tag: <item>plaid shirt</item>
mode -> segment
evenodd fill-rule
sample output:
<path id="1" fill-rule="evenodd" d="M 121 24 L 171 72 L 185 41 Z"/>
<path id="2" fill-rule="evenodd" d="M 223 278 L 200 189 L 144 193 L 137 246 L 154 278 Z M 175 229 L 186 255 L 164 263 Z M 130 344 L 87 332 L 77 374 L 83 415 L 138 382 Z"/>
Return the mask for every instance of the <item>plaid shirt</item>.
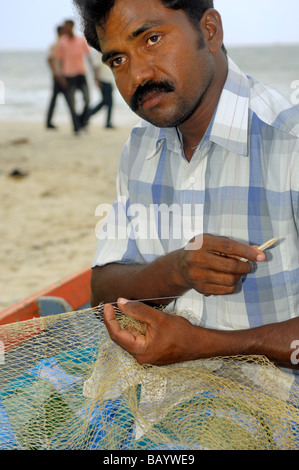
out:
<path id="1" fill-rule="evenodd" d="M 148 236 L 140 236 L 141 221 L 137 224 L 136 212 L 131 208 L 138 204 L 149 209 L 163 205 L 181 207 L 197 207 L 198 211 L 193 218 L 197 231 L 230 237 L 245 243 L 259 245 L 271 238 L 278 237 L 278 242 L 266 253 L 266 262 L 258 264 L 241 282 L 233 295 L 205 297 L 192 289 L 175 302 L 175 311 L 186 312 L 194 317 L 194 322 L 205 327 L 227 330 L 248 328 L 286 320 L 299 315 L 299 107 L 290 105 L 287 100 L 250 77 L 245 76 L 229 58 L 229 73 L 215 113 L 203 139 L 197 148 L 190 162 L 185 158 L 179 133 L 175 128 L 160 129 L 144 122 L 134 128 L 122 154 L 117 179 L 118 199 L 102 231 L 93 265 L 102 265 L 113 262 L 126 263 L 149 263 L 158 257 L 185 245 L 193 227 L 180 238 L 162 237 L 160 219 L 155 213 L 156 226 L 144 231 Z M 170 235 L 177 226 L 177 218 L 170 218 Z M 191 220 L 190 213 L 182 211 L 181 223 Z"/>

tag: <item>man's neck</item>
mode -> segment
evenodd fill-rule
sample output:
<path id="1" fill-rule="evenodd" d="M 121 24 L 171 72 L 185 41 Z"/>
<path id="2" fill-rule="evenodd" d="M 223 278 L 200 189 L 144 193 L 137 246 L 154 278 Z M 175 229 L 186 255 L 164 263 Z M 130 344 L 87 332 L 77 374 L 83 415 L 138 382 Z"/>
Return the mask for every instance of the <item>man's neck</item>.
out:
<path id="1" fill-rule="evenodd" d="M 179 126 L 179 129 L 182 135 L 184 152 L 188 161 L 190 161 L 196 148 L 203 138 L 212 118 L 224 86 L 227 76 L 228 69 L 227 60 L 224 56 L 219 60 L 222 61 L 218 65 L 218 70 L 213 83 L 210 87 L 210 91 L 206 95 L 198 109 L 199 112 L 195 113 L 190 119 Z"/>

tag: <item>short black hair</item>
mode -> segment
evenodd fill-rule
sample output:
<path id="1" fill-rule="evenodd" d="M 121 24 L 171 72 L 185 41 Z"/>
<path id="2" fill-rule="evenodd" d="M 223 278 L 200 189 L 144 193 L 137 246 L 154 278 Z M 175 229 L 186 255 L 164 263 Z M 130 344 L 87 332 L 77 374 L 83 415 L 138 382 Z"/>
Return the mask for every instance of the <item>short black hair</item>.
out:
<path id="1" fill-rule="evenodd" d="M 113 7 L 115 2 L 114 0 L 73 0 L 74 3 L 78 10 L 81 19 L 83 31 L 87 41 L 94 49 L 100 51 L 100 46 L 97 34 L 96 27 L 103 26 L 109 15 L 110 11 Z M 183 10 L 189 18 L 192 23 L 198 28 L 201 19 L 204 12 L 210 8 L 214 8 L 214 4 L 213 0 L 160 0 L 165 7 L 176 10 Z"/>
<path id="2" fill-rule="evenodd" d="M 64 22 L 64 24 L 69 24 L 73 26 L 75 26 L 75 24 L 74 20 L 70 19 L 66 19 Z"/>

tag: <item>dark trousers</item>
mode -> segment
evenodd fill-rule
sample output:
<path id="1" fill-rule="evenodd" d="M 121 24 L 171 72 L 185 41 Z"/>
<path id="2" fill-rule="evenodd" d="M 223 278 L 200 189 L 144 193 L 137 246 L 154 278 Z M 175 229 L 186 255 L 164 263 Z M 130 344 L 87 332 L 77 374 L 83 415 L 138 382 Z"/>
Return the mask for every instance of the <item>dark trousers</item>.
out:
<path id="1" fill-rule="evenodd" d="M 105 82 L 101 82 L 101 86 L 102 100 L 93 108 L 89 110 L 89 116 L 91 116 L 95 114 L 99 111 L 100 111 L 102 107 L 107 106 L 106 126 L 109 127 L 111 126 L 111 117 L 113 105 L 113 88 L 111 84 Z"/>
<path id="2" fill-rule="evenodd" d="M 76 112 L 79 121 L 80 127 L 85 127 L 88 121 L 89 101 L 89 91 L 87 81 L 85 75 L 79 75 L 72 77 L 66 77 L 68 84 L 68 91 L 71 104 L 74 110 L 76 110 L 76 106 L 75 95 L 78 90 L 82 93 L 83 103 L 83 109 L 81 113 Z"/>
<path id="3" fill-rule="evenodd" d="M 68 88 L 64 88 L 58 81 L 54 79 L 53 82 L 53 88 L 52 97 L 50 102 L 46 121 L 47 125 L 51 125 L 51 121 L 53 116 L 57 98 L 59 94 L 63 94 L 66 100 L 72 119 L 74 131 L 76 132 L 80 129 L 80 125 L 78 117 L 75 110 L 74 104 L 74 100 L 71 99 L 70 91 Z"/>

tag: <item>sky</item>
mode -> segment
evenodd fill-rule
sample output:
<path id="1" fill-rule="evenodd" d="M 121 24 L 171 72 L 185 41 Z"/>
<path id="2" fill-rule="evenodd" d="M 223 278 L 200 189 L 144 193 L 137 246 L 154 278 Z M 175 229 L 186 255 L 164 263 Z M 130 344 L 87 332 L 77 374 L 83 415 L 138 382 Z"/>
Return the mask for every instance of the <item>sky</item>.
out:
<path id="1" fill-rule="evenodd" d="M 262 44 L 285 43 L 299 43 L 299 30 L 298 26 L 299 10 L 299 0 L 251 0 L 247 2 L 243 0 L 214 0 L 214 5 L 221 15 L 224 28 L 224 39 L 226 45 Z M 41 50 L 46 49 L 55 38 L 55 27 L 66 18 L 76 18 L 71 0 L 14 0 L 5 2 L 2 0 L 2 5 L 0 17 L 0 49 L 20 50 L 33 49 Z"/>

